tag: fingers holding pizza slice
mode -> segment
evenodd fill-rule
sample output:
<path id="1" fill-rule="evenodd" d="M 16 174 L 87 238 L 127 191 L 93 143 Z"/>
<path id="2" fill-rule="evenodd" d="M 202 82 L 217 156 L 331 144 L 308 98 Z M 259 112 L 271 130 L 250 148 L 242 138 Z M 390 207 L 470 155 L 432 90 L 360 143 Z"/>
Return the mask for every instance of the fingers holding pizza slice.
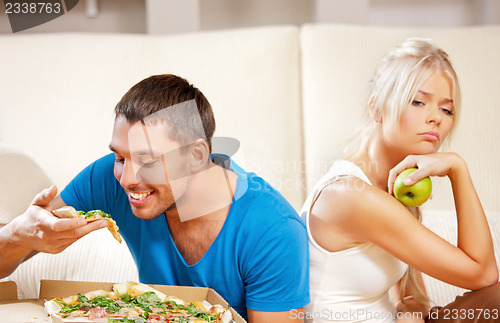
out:
<path id="1" fill-rule="evenodd" d="M 108 221 L 108 229 L 116 240 L 121 243 L 122 242 L 122 238 L 119 232 L 119 229 L 116 223 L 111 217 L 110 215 L 100 210 L 94 210 L 87 212 L 81 211 L 77 211 L 73 207 L 69 206 L 65 206 L 58 209 L 52 211 L 52 214 L 59 218 L 83 218 L 90 222 L 102 219 Z"/>

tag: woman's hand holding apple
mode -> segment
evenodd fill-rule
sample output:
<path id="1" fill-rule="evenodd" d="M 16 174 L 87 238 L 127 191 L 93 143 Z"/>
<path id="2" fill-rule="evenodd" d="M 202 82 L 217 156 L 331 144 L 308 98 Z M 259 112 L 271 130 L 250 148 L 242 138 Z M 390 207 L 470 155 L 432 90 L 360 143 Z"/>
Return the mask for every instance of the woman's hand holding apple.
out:
<path id="1" fill-rule="evenodd" d="M 406 186 L 412 185 L 427 177 L 434 176 L 439 176 L 441 177 L 446 176 L 450 177 L 450 180 L 453 180 L 453 174 L 462 167 L 466 167 L 465 162 L 457 153 L 434 153 L 433 154 L 421 155 L 410 155 L 408 156 L 390 171 L 388 181 L 388 191 L 392 196 L 394 193 L 394 183 L 398 175 L 407 169 L 412 168 L 418 168 L 405 178 L 403 182 Z"/>

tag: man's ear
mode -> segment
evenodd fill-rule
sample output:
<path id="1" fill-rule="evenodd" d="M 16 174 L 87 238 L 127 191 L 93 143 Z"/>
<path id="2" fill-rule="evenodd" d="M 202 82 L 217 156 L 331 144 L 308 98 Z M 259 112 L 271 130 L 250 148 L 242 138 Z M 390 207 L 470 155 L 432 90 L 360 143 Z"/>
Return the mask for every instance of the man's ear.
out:
<path id="1" fill-rule="evenodd" d="M 382 123 L 382 116 L 380 112 L 375 106 L 375 96 L 373 95 L 371 95 L 369 99 L 368 105 L 370 117 L 377 123 Z"/>
<path id="2" fill-rule="evenodd" d="M 210 151 L 209 146 L 207 141 L 199 137 L 192 145 L 190 151 L 191 168 L 193 172 L 197 172 L 205 169 L 210 159 Z"/>

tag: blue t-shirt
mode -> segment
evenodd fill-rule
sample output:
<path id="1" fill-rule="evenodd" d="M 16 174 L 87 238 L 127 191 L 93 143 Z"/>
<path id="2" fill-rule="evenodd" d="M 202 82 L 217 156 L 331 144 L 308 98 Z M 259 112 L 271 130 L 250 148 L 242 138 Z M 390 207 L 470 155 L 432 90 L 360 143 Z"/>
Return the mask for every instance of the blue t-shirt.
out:
<path id="1" fill-rule="evenodd" d="M 216 154 L 213 159 L 221 159 L 226 162 L 215 162 L 235 172 L 238 176 L 233 202 L 220 232 L 205 254 L 196 264 L 188 266 L 176 247 L 169 230 L 165 215 L 152 220 L 141 220 L 133 215 L 126 193 L 115 178 L 113 172 L 115 155 L 111 154 L 96 161 L 85 169 L 61 192 L 61 196 L 66 204 L 85 211 L 100 209 L 110 214 L 117 223 L 137 265 L 140 282 L 155 284 L 212 287 L 238 312 L 246 318 L 248 308 L 260 311 L 284 311 L 306 306 L 309 302 L 309 261 L 307 231 L 302 221 L 293 208 L 282 195 L 261 178 L 253 173 L 247 173 L 226 156 Z"/>

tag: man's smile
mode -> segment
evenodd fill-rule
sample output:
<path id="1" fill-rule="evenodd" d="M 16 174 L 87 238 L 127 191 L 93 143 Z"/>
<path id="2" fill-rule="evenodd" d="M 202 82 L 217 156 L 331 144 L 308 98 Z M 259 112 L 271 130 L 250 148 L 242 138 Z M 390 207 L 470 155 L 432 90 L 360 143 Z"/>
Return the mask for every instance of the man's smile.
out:
<path id="1" fill-rule="evenodd" d="M 154 193 L 154 191 L 150 191 L 148 192 L 130 192 L 128 193 L 129 201 L 131 204 L 138 205 L 142 205 L 146 203 L 152 196 Z"/>

